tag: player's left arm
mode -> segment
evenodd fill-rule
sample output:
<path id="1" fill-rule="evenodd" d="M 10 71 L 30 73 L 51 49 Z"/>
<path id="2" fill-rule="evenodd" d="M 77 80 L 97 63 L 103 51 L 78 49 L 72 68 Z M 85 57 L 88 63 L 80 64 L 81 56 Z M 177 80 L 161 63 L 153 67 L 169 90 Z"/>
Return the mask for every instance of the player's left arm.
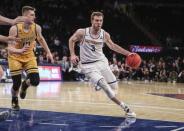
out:
<path id="1" fill-rule="evenodd" d="M 20 41 L 20 38 L 19 38 L 12 36 L 6 36 L 0 35 L 0 41 L 8 43 L 8 42 L 13 41 Z"/>
<path id="2" fill-rule="evenodd" d="M 46 43 L 45 39 L 42 34 L 42 30 L 40 26 L 36 24 L 36 27 L 37 39 L 41 46 L 43 47 L 47 54 L 47 57 L 52 61 L 50 62 L 54 63 L 54 60 L 49 48 L 48 47 L 47 43 Z"/>
<path id="3" fill-rule="evenodd" d="M 3 25 L 14 25 L 18 23 L 23 22 L 32 23 L 30 19 L 27 17 L 23 16 L 19 16 L 14 19 L 12 19 L 5 17 L 1 15 L 0 16 L 0 24 Z"/>
<path id="4" fill-rule="evenodd" d="M 13 21 L 14 23 L 13 19 L 10 19 L 6 17 L 0 15 L 0 24 L 3 25 L 13 25 Z"/>
<path id="5" fill-rule="evenodd" d="M 105 32 L 105 42 L 110 49 L 116 52 L 124 55 L 127 56 L 130 54 L 132 53 L 130 52 L 127 50 L 126 50 L 118 45 L 116 44 L 112 41 L 109 33 Z"/>

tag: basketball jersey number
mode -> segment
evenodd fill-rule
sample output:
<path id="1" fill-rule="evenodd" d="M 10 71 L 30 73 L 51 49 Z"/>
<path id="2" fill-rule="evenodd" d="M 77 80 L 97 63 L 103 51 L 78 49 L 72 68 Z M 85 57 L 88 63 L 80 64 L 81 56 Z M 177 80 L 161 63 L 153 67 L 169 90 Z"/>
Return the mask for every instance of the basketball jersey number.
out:
<path id="1" fill-rule="evenodd" d="M 91 47 L 91 51 L 95 51 L 95 45 L 90 45 Z"/>

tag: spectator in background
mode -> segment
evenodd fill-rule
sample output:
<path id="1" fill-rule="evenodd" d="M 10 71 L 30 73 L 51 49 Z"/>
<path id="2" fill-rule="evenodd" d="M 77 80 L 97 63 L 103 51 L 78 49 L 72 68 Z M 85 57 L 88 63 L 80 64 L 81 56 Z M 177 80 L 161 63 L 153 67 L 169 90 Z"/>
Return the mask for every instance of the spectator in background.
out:
<path id="1" fill-rule="evenodd" d="M 184 69 L 179 73 L 178 78 L 178 82 L 184 83 Z"/>
<path id="2" fill-rule="evenodd" d="M 63 56 L 61 63 L 62 71 L 64 81 L 65 80 L 69 80 L 69 75 L 68 77 L 69 74 L 68 73 L 69 67 L 70 69 L 70 64 L 68 60 L 67 56 Z"/>
<path id="3" fill-rule="evenodd" d="M 110 68 L 115 76 L 116 76 L 117 80 L 119 77 L 119 69 L 117 63 L 117 61 L 115 60 L 113 60 L 113 64 L 110 65 Z"/>
<path id="4" fill-rule="evenodd" d="M 121 79 L 129 80 L 131 71 L 131 69 L 123 63 L 121 66 L 121 68 L 119 74 L 119 79 L 120 79 L 123 80 Z"/>
<path id="5" fill-rule="evenodd" d="M 178 69 L 175 62 L 173 62 L 171 68 L 170 67 L 169 78 L 170 82 L 176 82 L 177 81 L 178 73 Z"/>
<path id="6" fill-rule="evenodd" d="M 79 64 L 75 65 L 72 63 L 70 65 L 69 71 L 71 78 L 70 80 L 79 81 L 84 81 L 85 77 L 85 75 L 81 72 L 81 68 L 80 70 Z"/>
<path id="7" fill-rule="evenodd" d="M 57 49 L 60 45 L 61 43 L 58 37 L 56 36 L 54 40 L 54 45 L 56 46 L 53 46 Z"/>
<path id="8" fill-rule="evenodd" d="M 7 58 L 8 54 L 6 49 L 2 49 L 1 52 L 1 57 L 3 60 L 7 60 Z"/>
<path id="9" fill-rule="evenodd" d="M 145 82 L 149 80 L 149 69 L 147 67 L 143 67 L 143 70 L 142 70 L 144 77 Z"/>
<path id="10" fill-rule="evenodd" d="M 152 81 L 154 80 L 155 74 L 155 70 L 156 66 L 152 60 L 150 60 L 148 65 L 149 69 L 149 80 Z"/>

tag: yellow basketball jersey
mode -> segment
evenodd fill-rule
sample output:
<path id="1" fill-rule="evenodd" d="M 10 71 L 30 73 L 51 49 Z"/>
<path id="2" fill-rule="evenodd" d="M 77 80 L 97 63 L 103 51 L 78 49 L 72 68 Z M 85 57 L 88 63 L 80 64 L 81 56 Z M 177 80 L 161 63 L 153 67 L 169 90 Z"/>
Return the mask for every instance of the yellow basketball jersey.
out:
<path id="1" fill-rule="evenodd" d="M 24 29 L 24 23 L 20 23 L 16 25 L 17 27 L 17 37 L 21 39 L 21 41 L 20 42 L 16 42 L 15 47 L 15 48 L 20 49 L 24 47 L 25 45 L 29 45 L 30 46 L 29 50 L 25 52 L 22 54 L 17 54 L 9 53 L 9 57 L 15 59 L 20 60 L 18 61 L 26 62 L 32 59 L 35 59 L 34 51 L 33 51 L 35 47 L 36 43 L 36 41 L 35 41 L 37 37 L 36 32 L 36 24 L 34 23 L 30 25 L 28 32 L 25 32 Z"/>

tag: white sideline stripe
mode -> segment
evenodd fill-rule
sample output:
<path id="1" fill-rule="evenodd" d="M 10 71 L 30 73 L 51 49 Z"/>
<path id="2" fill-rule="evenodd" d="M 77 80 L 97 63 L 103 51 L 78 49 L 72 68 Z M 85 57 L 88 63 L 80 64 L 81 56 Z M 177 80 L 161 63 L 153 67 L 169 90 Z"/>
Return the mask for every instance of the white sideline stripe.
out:
<path id="1" fill-rule="evenodd" d="M 75 101 L 61 100 L 50 100 L 36 99 L 26 99 L 23 101 L 38 101 L 42 102 L 40 101 L 49 102 L 54 102 L 63 103 L 61 102 L 66 103 L 66 102 L 71 103 L 78 103 L 82 104 L 83 103 L 91 105 L 99 105 L 103 106 L 116 105 L 114 104 L 104 103 L 96 102 L 98 103 L 92 102 L 79 101 Z M 170 110 L 174 111 L 172 110 L 180 111 L 184 111 L 184 109 L 176 108 L 172 108 L 157 106 L 146 105 L 136 104 L 129 104 L 129 105 L 134 107 L 138 107 L 143 108 L 141 107 L 155 109 L 166 110 Z M 1 99 L 11 100 L 10 99 L 10 98 L 0 98 Z"/>
<path id="2" fill-rule="evenodd" d="M 49 123 L 39 123 L 37 124 L 45 125 L 49 125 L 62 126 L 68 126 L 68 124 L 61 124 Z"/>
<path id="3" fill-rule="evenodd" d="M 161 128 L 174 127 L 178 127 L 176 126 L 154 126 L 157 128 Z"/>
<path id="4" fill-rule="evenodd" d="M 14 120 L 7 120 L 5 121 L 11 122 Z"/>
<path id="5" fill-rule="evenodd" d="M 184 129 L 184 127 L 180 127 L 182 128 L 179 128 L 171 130 L 172 131 L 179 131 L 183 129 Z"/>
<path id="6" fill-rule="evenodd" d="M 123 128 L 125 126 L 98 126 L 100 127 L 111 128 L 118 127 L 119 128 Z"/>
<path id="7" fill-rule="evenodd" d="M 68 126 L 68 124 L 61 124 L 49 123 L 39 123 L 37 124 L 45 125 L 49 125 L 62 126 Z M 13 122 L 13 120 L 5 120 L 8 122 Z"/>

